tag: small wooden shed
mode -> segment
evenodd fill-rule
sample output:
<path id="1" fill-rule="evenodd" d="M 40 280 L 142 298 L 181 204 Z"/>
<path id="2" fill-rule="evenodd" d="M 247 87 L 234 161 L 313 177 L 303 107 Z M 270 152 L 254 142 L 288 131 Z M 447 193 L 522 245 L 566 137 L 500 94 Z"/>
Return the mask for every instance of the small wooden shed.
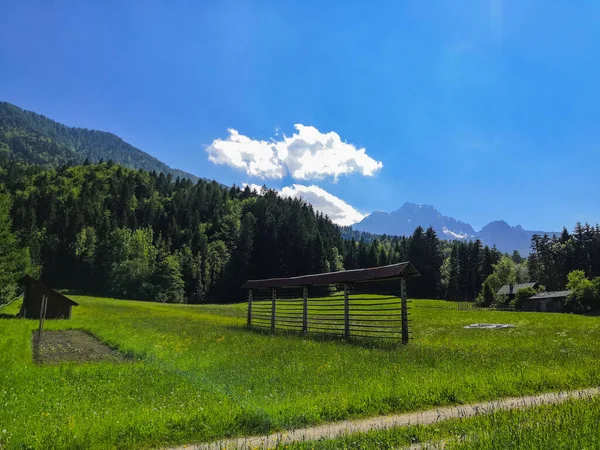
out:
<path id="1" fill-rule="evenodd" d="M 567 290 L 562 291 L 548 292 L 540 292 L 524 301 L 521 310 L 524 311 L 551 312 L 564 312 L 566 299 L 570 295 L 571 291 Z"/>
<path id="2" fill-rule="evenodd" d="M 46 319 L 70 319 L 72 306 L 78 306 L 78 304 L 69 298 L 27 275 L 20 280 L 20 284 L 24 289 L 23 302 L 20 313 L 20 316 L 31 319 L 39 319 L 41 310 L 43 295 L 47 296 Z"/>

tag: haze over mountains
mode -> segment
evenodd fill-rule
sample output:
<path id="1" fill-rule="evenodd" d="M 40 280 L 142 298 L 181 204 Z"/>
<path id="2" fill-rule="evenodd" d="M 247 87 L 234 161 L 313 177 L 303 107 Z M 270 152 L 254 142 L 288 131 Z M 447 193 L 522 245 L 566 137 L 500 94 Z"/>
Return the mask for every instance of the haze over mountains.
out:
<path id="1" fill-rule="evenodd" d="M 403 235 L 407 236 L 411 235 L 417 226 L 427 227 L 432 226 L 440 238 L 448 240 L 469 240 L 479 238 L 484 245 L 496 246 L 500 251 L 510 253 L 517 249 L 522 255 L 528 254 L 532 235 L 537 234 L 547 234 L 551 236 L 560 232 L 531 231 L 523 229 L 520 225 L 512 227 L 504 221 L 494 221 L 486 225 L 479 231 L 475 231 L 471 225 L 451 217 L 442 215 L 433 205 L 419 205 L 407 202 L 399 209 L 390 213 L 378 211 L 374 212 L 351 227 L 356 230 L 376 234 Z"/>

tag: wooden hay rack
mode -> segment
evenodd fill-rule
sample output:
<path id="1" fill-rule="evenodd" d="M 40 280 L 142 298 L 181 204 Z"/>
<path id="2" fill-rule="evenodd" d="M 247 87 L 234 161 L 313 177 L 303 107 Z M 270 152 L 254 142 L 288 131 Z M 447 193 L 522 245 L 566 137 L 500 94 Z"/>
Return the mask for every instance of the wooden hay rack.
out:
<path id="1" fill-rule="evenodd" d="M 249 280 L 242 287 L 248 289 L 247 325 L 252 328 L 265 329 L 274 332 L 278 330 L 310 334 L 315 333 L 350 338 L 373 338 L 396 339 L 407 345 L 410 338 L 409 302 L 407 298 L 406 286 L 408 278 L 419 276 L 418 272 L 410 262 L 406 262 L 387 266 L 286 278 L 277 278 L 258 280 Z"/>

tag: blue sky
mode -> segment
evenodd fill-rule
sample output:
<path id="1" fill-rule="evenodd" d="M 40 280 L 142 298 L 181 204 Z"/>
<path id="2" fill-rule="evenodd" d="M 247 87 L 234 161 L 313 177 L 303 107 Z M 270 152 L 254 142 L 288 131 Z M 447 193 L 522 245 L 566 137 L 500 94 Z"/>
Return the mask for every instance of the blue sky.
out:
<path id="1" fill-rule="evenodd" d="M 600 222 L 600 88 L 600 2 L 567 1 L 431 1 L 159 2 L 145 1 L 33 2 L 24 0 L 0 5 L 0 98 L 67 124 L 110 131 L 172 166 L 228 184 L 266 184 L 290 195 L 303 195 L 324 209 L 335 208 L 342 220 L 376 210 L 392 211 L 408 201 L 435 205 L 442 213 L 469 222 L 477 229 L 493 220 L 502 219 L 529 229 L 554 231 L 581 221 Z"/>

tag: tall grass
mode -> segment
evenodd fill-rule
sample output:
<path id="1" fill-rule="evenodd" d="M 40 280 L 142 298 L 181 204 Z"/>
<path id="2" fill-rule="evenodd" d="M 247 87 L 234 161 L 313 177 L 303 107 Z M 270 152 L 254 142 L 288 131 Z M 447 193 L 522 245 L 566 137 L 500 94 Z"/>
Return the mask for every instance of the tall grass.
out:
<path id="1" fill-rule="evenodd" d="M 24 319 L 0 319 L 0 448 L 143 448 L 217 439 L 228 436 L 260 433 L 336 420 L 405 411 L 522 394 L 597 385 L 600 380 L 600 349 L 596 344 L 600 336 L 600 319 L 568 315 L 479 311 L 442 311 L 418 308 L 413 310 L 414 339 L 408 346 L 372 347 L 367 344 L 307 338 L 295 335 L 258 333 L 245 330 L 245 305 L 211 306 L 170 305 L 76 296 L 80 306 L 74 308 L 72 321 L 46 321 L 47 329 L 82 328 L 135 359 L 131 364 L 98 363 L 39 366 L 32 362 L 31 335 L 38 322 Z M 462 326 L 476 322 L 513 323 L 517 327 L 505 330 L 465 330 Z"/>

